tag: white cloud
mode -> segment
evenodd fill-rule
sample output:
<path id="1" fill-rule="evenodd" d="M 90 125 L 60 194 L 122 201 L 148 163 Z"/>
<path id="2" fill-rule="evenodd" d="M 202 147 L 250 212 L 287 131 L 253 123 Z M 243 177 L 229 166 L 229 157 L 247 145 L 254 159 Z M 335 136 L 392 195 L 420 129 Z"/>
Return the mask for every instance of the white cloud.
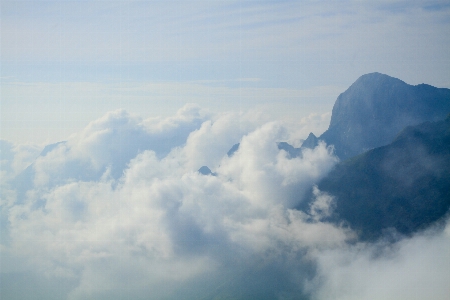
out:
<path id="1" fill-rule="evenodd" d="M 450 250 L 450 237 L 447 224 L 447 229 L 443 231 L 438 229 L 433 229 L 405 239 L 393 244 L 374 244 L 349 246 L 335 249 L 318 254 L 319 271 L 314 285 L 310 286 L 313 295 L 312 299 L 443 299 L 448 299 L 448 283 L 450 279 L 448 254 Z"/>
<path id="2" fill-rule="evenodd" d="M 324 218 L 329 217 L 333 212 L 335 201 L 334 197 L 326 193 L 322 192 L 315 185 L 313 188 L 314 201 L 310 205 L 309 211 L 312 217 L 315 221 L 319 221 Z"/>
<path id="3" fill-rule="evenodd" d="M 179 110 L 175 116 L 159 120 L 143 120 L 136 116 L 132 116 L 123 110 L 118 110 L 108 113 L 99 119 L 88 124 L 88 126 L 79 133 L 71 136 L 66 143 L 62 143 L 44 156 L 38 158 L 33 166 L 35 173 L 34 184 L 39 185 L 46 185 L 50 179 L 54 185 L 56 181 L 62 182 L 69 180 L 97 180 L 108 170 L 109 174 L 117 179 L 122 176 L 123 171 L 131 159 L 141 152 L 148 149 L 153 150 L 160 159 L 169 153 L 172 148 L 183 145 L 191 131 L 197 129 L 206 118 L 198 106 L 187 105 Z"/>
<path id="4" fill-rule="evenodd" d="M 318 191 L 310 215 L 294 209 L 303 199 L 303 195 L 338 162 L 323 142 L 314 149 L 305 149 L 301 158 L 289 159 L 284 151 L 277 148 L 277 142 L 289 139 L 294 134 L 280 122 L 266 123 L 254 114 L 228 113 L 210 116 L 195 106 L 189 105 L 180 110 L 174 117 L 143 120 L 122 110 L 110 112 L 36 160 L 34 164 L 34 183 L 21 201 L 15 202 L 13 192 L 7 205 L 2 201 L 2 214 L 8 222 L 2 225 L 1 259 L 2 265 L 2 282 L 8 282 L 14 278 L 19 286 L 35 282 L 52 287 L 44 291 L 30 288 L 28 293 L 57 293 L 64 299 L 170 298 L 196 299 L 200 296 L 246 298 L 253 296 L 273 298 L 293 298 L 301 294 L 320 298 L 328 295 L 345 296 L 346 290 L 339 290 L 346 285 L 351 296 L 364 295 L 382 281 L 370 283 L 364 280 L 382 274 L 394 275 L 395 268 L 388 267 L 392 259 L 405 273 L 410 261 L 418 260 L 420 251 L 410 252 L 419 244 L 431 257 L 439 248 L 426 248 L 425 237 L 399 243 L 396 251 L 386 252 L 391 256 L 372 259 L 369 245 L 358 252 L 346 242 L 355 238 L 351 230 L 321 221 L 332 209 L 332 198 Z M 196 171 L 202 163 L 210 166 L 217 176 L 203 176 Z M 230 158 L 226 153 L 235 142 L 240 142 L 239 150 Z M 15 293 L 12 287 L 4 287 L 2 294 Z M 122 165 L 119 175 L 114 175 L 114 165 Z M 366 275 L 354 278 L 361 267 Z M 425 263 L 432 266 L 435 261 L 431 259 Z M 303 123 L 306 132 L 312 128 Z"/>
<path id="5" fill-rule="evenodd" d="M 4 140 L 0 140 L 1 146 L 0 158 L 2 178 L 0 182 L 4 182 L 8 181 L 17 175 L 30 165 L 39 155 L 43 148 L 42 146 L 31 144 L 18 144 L 16 145 L 8 141 Z"/>

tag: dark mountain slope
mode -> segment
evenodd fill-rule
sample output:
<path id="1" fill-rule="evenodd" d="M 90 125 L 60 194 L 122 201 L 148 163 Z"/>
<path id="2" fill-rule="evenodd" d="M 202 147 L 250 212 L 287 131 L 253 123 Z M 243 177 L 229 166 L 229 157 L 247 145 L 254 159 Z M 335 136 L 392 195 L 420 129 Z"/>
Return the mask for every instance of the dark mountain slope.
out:
<path id="1" fill-rule="evenodd" d="M 287 152 L 289 158 L 294 158 L 303 156 L 302 155 L 302 149 L 293 147 L 293 146 L 286 142 L 281 142 L 277 143 L 278 150 L 283 150 Z"/>
<path id="2" fill-rule="evenodd" d="M 306 140 L 302 143 L 301 148 L 304 149 L 306 148 L 313 149 L 318 146 L 319 140 L 313 133 L 310 133 Z"/>
<path id="3" fill-rule="evenodd" d="M 330 126 L 319 138 L 327 143 L 335 145 L 336 155 L 343 160 L 347 159 L 370 149 L 388 144 L 405 126 L 416 125 L 426 121 L 436 121 L 444 119 L 450 111 L 450 89 L 437 88 L 424 84 L 415 86 L 409 85 L 398 79 L 379 73 L 370 73 L 362 76 L 337 98 L 333 108 Z"/>
<path id="4" fill-rule="evenodd" d="M 202 166 L 198 171 L 200 174 L 205 175 L 217 176 L 217 174 L 213 172 L 209 169 L 210 168 L 206 166 Z"/>
<path id="5" fill-rule="evenodd" d="M 238 144 L 234 144 L 227 153 L 227 156 L 230 157 L 239 149 L 240 143 L 236 143 Z"/>
<path id="6" fill-rule="evenodd" d="M 393 143 L 386 146 L 374 149 L 347 161 L 339 164 L 318 185 L 319 189 L 336 197 L 336 206 L 335 213 L 330 220 L 336 222 L 344 220 L 354 229 L 358 231 L 363 239 L 371 239 L 379 237 L 385 229 L 392 228 L 403 234 L 408 234 L 423 228 L 444 216 L 450 208 L 450 116 L 445 121 L 435 122 L 427 122 L 414 127 L 408 127 L 400 133 Z"/>

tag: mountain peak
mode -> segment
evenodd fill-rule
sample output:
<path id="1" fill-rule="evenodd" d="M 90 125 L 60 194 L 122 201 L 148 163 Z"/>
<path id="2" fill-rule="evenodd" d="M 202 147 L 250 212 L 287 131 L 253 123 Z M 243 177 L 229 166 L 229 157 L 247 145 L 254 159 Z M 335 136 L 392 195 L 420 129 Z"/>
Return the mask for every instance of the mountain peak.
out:
<path id="1" fill-rule="evenodd" d="M 380 73 L 370 73 L 361 76 L 344 92 L 338 97 L 334 105 L 329 128 L 318 138 L 330 144 L 335 145 L 336 153 L 341 159 L 346 159 L 373 148 L 385 145 L 392 141 L 400 130 L 409 125 L 415 125 L 427 121 L 443 120 L 450 110 L 450 90 L 433 87 L 425 84 L 414 86 L 408 84 L 399 79 Z"/>
<path id="2" fill-rule="evenodd" d="M 311 132 L 305 141 L 302 143 L 301 148 L 306 148 L 313 149 L 318 145 L 319 139 Z"/>
<path id="3" fill-rule="evenodd" d="M 389 75 L 377 72 L 372 72 L 360 76 L 355 82 L 357 82 L 360 80 L 367 80 L 365 79 L 372 80 L 382 79 L 389 80 L 394 80 L 403 82 L 403 81 L 397 78 L 390 76 Z"/>
<path id="4" fill-rule="evenodd" d="M 212 172 L 209 167 L 205 166 L 202 166 L 198 171 L 200 174 L 205 175 L 209 175 L 216 176 L 216 173 Z"/>

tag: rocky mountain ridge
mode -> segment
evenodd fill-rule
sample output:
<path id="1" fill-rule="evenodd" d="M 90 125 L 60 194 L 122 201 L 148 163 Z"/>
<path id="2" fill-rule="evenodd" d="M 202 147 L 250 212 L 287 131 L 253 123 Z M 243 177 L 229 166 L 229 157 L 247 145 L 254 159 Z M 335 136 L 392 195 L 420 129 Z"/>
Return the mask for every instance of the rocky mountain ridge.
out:
<path id="1" fill-rule="evenodd" d="M 391 142 L 400 131 L 407 126 L 415 125 L 428 121 L 436 121 L 444 119 L 450 111 L 450 89 L 434 87 L 426 84 L 410 85 L 398 79 L 379 73 L 372 73 L 360 76 L 346 91 L 339 95 L 334 105 L 329 128 L 318 138 L 330 145 L 334 145 L 337 156 L 342 160 L 347 159 L 371 149 L 386 145 Z"/>

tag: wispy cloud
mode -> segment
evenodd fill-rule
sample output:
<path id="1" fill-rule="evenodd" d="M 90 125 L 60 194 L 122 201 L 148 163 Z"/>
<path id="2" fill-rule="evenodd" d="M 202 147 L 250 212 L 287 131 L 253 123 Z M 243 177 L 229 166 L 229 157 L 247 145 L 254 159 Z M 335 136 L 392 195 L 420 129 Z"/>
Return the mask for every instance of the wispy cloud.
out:
<path id="1" fill-rule="evenodd" d="M 375 39 L 379 45 L 374 51 L 382 50 L 387 41 L 377 38 L 377 33 L 391 35 L 410 46 L 413 41 L 407 37 L 414 32 L 419 39 L 433 25 L 434 31 L 441 21 L 448 20 L 449 10 L 446 6 L 420 3 L 391 2 L 366 5 L 351 1 L 337 6 L 327 2 L 318 3 L 228 2 L 170 2 L 164 3 L 128 2 L 89 2 L 77 3 L 65 2 L 35 3 L 32 11 L 19 2 L 4 2 L 2 13 L 2 56 L 6 59 L 22 59 L 27 57 L 32 60 L 57 61 L 154 61 L 194 59 L 248 59 L 278 57 L 288 54 L 290 59 L 318 51 L 328 51 L 325 46 L 337 49 L 350 42 L 362 49 L 367 49 L 366 40 Z M 445 37 L 435 35 L 431 38 L 448 42 Z M 440 8 L 431 11 L 424 8 L 431 6 Z M 395 25 L 400 30 L 386 30 Z"/>

